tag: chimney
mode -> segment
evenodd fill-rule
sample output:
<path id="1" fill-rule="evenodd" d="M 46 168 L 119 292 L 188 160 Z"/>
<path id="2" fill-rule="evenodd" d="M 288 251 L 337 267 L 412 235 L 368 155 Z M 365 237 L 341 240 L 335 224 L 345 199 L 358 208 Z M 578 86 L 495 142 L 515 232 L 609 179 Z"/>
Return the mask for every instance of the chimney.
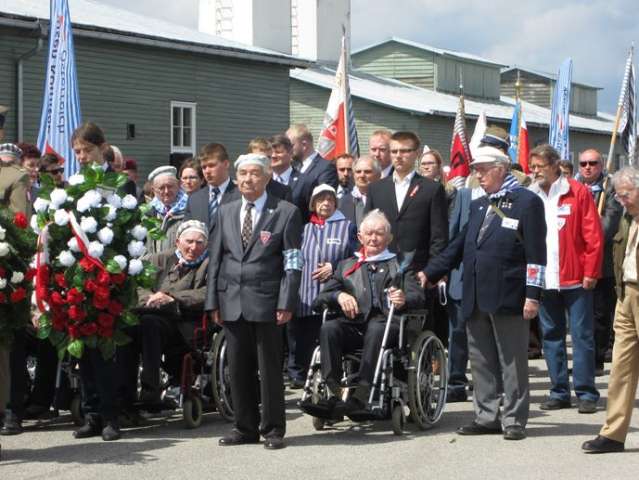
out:
<path id="1" fill-rule="evenodd" d="M 292 33 L 293 53 L 303 58 L 307 58 L 321 62 L 337 64 L 340 52 L 342 32 L 342 27 L 345 26 L 347 38 L 350 38 L 350 0 L 292 0 Z"/>
<path id="2" fill-rule="evenodd" d="M 287 54 L 291 54 L 291 0 L 199 0 L 198 29 L 205 33 L 219 36 L 248 45 L 265 48 Z"/>

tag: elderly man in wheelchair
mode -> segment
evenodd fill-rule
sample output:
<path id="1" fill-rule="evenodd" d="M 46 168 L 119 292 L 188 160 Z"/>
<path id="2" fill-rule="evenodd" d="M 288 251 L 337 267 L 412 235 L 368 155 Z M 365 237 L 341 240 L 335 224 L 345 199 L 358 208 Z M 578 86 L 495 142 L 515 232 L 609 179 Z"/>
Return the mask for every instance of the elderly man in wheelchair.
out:
<path id="1" fill-rule="evenodd" d="M 321 428 L 324 422 L 347 415 L 353 420 L 388 416 L 392 409 L 394 430 L 401 430 L 407 404 L 420 409 L 425 420 L 419 424 L 429 425 L 438 419 L 443 406 L 442 391 L 445 398 L 445 356 L 443 346 L 432 333 L 424 331 L 426 316 L 424 311 L 418 311 L 425 302 L 424 293 L 410 267 L 411 255 L 406 255 L 402 261 L 387 249 L 391 239 L 390 224 L 382 212 L 374 210 L 363 219 L 358 236 L 363 247 L 356 256 L 342 261 L 314 303 L 314 309 L 326 312 L 320 334 L 320 345 L 313 355 L 300 407 L 304 411 L 313 416 L 315 428 Z M 437 394 L 435 412 L 432 408 L 434 380 Z M 328 320 L 327 310 L 339 313 L 338 317 Z M 416 363 L 420 360 L 423 368 L 418 372 Z M 419 389 L 427 398 L 418 399 Z M 405 364 L 395 370 L 396 363 Z"/>

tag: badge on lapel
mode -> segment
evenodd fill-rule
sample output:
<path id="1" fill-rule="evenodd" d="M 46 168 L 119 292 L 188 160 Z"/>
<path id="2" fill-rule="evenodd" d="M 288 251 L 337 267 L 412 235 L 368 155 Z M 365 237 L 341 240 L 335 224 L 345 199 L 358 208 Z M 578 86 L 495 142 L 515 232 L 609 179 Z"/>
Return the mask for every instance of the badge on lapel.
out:
<path id="1" fill-rule="evenodd" d="M 271 232 L 267 231 L 261 231 L 260 234 L 260 240 L 263 245 L 266 245 L 269 241 L 271 237 Z"/>
<path id="2" fill-rule="evenodd" d="M 412 198 L 415 196 L 419 189 L 419 185 L 415 185 L 411 192 L 410 191 L 409 197 Z"/>

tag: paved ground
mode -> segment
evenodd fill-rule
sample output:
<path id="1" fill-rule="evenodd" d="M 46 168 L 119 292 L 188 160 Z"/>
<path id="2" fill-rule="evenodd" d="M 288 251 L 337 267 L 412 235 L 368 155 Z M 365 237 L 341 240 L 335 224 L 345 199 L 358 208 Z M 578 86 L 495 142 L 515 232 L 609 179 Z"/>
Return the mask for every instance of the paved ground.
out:
<path id="1" fill-rule="evenodd" d="M 441 421 L 433 430 L 425 432 L 412 431 L 401 437 L 392 435 L 390 422 L 360 425 L 347 423 L 330 430 L 314 432 L 310 419 L 295 408 L 296 393 L 288 392 L 288 448 L 278 451 L 265 451 L 261 445 L 221 448 L 216 441 L 230 427 L 215 413 L 208 414 L 199 430 L 185 430 L 179 416 L 153 422 L 147 427 L 125 431 L 122 441 L 108 443 L 95 439 L 79 441 L 73 439 L 68 419 L 49 426 L 29 424 L 27 433 L 12 437 L 0 437 L 2 445 L 1 480 L 33 479 L 118 479 L 213 478 L 236 479 L 358 479 L 459 478 L 516 478 L 607 479 L 636 478 L 639 470 L 639 414 L 635 416 L 626 445 L 627 453 L 590 456 L 580 453 L 580 444 L 595 435 L 604 419 L 607 377 L 597 378 L 602 395 L 601 410 L 594 415 L 581 415 L 574 409 L 551 412 L 539 411 L 538 404 L 545 395 L 548 385 L 543 359 L 531 362 L 532 404 L 527 440 L 519 442 L 504 441 L 501 436 L 479 437 L 460 437 L 454 433 L 457 426 L 472 420 L 472 402 L 449 404 Z"/>

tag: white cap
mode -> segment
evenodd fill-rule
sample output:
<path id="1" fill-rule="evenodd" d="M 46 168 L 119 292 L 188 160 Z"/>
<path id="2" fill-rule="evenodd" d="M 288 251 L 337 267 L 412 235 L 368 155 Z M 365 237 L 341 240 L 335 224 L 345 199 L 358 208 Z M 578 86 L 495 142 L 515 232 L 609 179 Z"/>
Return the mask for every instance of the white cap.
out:
<path id="1" fill-rule="evenodd" d="M 256 165 L 261 166 L 265 173 L 270 165 L 270 159 L 263 154 L 253 153 L 247 153 L 249 154 L 240 155 L 235 162 L 234 166 L 237 169 L 243 166 L 250 165 Z"/>
<path id="2" fill-rule="evenodd" d="M 473 159 L 470 165 L 472 166 L 480 164 L 492 163 L 499 162 L 510 162 L 510 158 L 506 155 L 500 150 L 494 147 L 488 146 L 483 146 L 476 149 L 476 154 Z"/>
<path id="3" fill-rule="evenodd" d="M 313 210 L 313 204 L 315 197 L 322 193 L 327 192 L 328 192 L 332 193 L 335 197 L 337 200 L 337 195 L 335 189 L 331 186 L 327 184 L 320 184 L 313 189 L 309 204 L 309 210 Z"/>
<path id="4" fill-rule="evenodd" d="M 152 182 L 155 178 L 160 176 L 167 175 L 171 176 L 177 179 L 177 169 L 172 166 L 162 166 L 157 168 L 150 172 L 148 176 L 148 180 Z"/>
<path id="5" fill-rule="evenodd" d="M 206 226 L 203 222 L 196 220 L 189 220 L 180 224 L 177 230 L 177 238 L 180 238 L 182 234 L 191 231 L 195 231 L 203 235 L 208 240 L 208 232 Z"/>

